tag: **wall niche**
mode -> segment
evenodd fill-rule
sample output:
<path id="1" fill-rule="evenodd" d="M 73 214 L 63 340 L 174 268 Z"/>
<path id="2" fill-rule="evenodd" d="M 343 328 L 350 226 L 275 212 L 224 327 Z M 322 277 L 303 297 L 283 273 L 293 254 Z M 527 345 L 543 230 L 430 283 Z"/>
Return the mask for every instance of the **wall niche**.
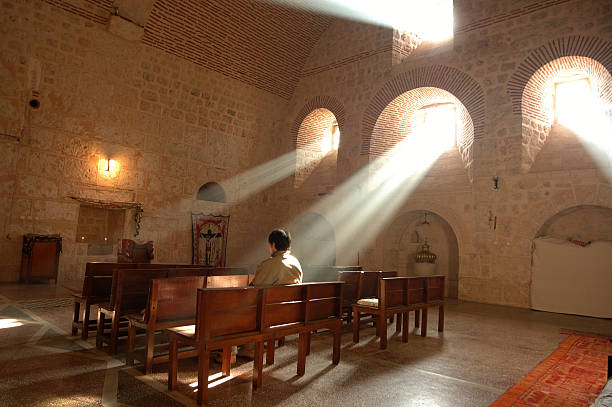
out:
<path id="1" fill-rule="evenodd" d="M 77 243 L 87 244 L 87 256 L 104 256 L 113 255 L 116 251 L 118 241 L 122 238 L 125 220 L 125 209 L 111 209 L 101 208 L 85 205 L 80 205 L 79 210 L 76 239 Z"/>

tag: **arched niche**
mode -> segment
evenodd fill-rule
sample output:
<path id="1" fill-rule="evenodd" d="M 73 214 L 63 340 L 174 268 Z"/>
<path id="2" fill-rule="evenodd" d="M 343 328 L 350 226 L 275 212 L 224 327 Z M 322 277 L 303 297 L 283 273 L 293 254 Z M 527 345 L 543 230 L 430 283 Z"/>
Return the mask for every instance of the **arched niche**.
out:
<path id="1" fill-rule="evenodd" d="M 604 318 L 612 318 L 612 304 L 610 300 L 609 288 L 612 284 L 612 275 L 609 271 L 612 267 L 612 208 L 593 205 L 579 205 L 562 210 L 545 221 L 534 236 L 531 263 L 530 305 L 532 309 L 560 313 L 583 315 Z"/>
<path id="2" fill-rule="evenodd" d="M 593 241 L 600 240 L 612 242 L 612 208 L 594 205 L 578 205 L 559 212 L 548 219 L 540 228 L 536 234 L 535 238 L 547 236 L 565 240 Z"/>
<path id="3" fill-rule="evenodd" d="M 208 182 L 201 186 L 197 194 L 197 200 L 224 203 L 226 202 L 226 197 L 225 192 L 221 185 L 215 182 Z"/>
<path id="4" fill-rule="evenodd" d="M 289 228 L 292 236 L 292 251 L 300 261 L 303 266 L 332 266 L 336 265 L 336 244 L 335 233 L 332 226 L 324 217 L 317 213 L 311 212 L 307 212 L 298 217 Z"/>
<path id="5" fill-rule="evenodd" d="M 459 252 L 458 242 L 455 232 L 447 221 L 442 217 L 434 212 L 425 210 L 416 210 L 401 214 L 392 221 L 385 237 L 384 246 L 384 268 L 397 271 L 401 276 L 414 276 L 415 255 L 426 239 L 430 247 L 430 251 L 437 255 L 435 274 L 446 275 L 446 296 L 453 298 L 458 298 Z"/>

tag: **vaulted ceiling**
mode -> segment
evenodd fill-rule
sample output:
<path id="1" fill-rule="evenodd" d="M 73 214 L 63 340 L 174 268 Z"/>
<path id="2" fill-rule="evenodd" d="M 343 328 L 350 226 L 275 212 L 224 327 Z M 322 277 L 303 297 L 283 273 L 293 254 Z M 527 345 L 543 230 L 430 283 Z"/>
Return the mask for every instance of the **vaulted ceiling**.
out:
<path id="1" fill-rule="evenodd" d="M 310 12 L 282 7 L 259 0 L 44 0 L 67 11 L 87 17 L 102 25 L 115 11 L 122 17 L 144 27 L 143 43 L 285 98 L 289 99 L 298 80 L 300 72 L 313 46 L 330 24 L 332 17 L 314 14 Z"/>

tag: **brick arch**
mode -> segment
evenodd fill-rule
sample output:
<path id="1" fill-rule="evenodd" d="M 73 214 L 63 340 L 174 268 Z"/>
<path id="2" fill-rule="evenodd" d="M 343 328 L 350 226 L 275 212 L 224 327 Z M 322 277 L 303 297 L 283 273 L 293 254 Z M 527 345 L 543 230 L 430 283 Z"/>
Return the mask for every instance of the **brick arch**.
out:
<path id="1" fill-rule="evenodd" d="M 544 206 L 538 215 L 529 223 L 524 232 L 525 236 L 532 240 L 537 237 L 541 229 L 552 219 L 558 215 L 565 213 L 569 210 L 578 207 L 597 207 L 612 210 L 612 204 L 607 196 L 606 192 L 602 192 L 600 187 L 596 197 L 591 200 L 585 200 L 569 199 L 555 205 L 548 205 Z"/>
<path id="2" fill-rule="evenodd" d="M 406 92 L 417 88 L 428 87 L 440 88 L 452 94 L 465 106 L 472 120 L 474 131 L 474 139 L 482 138 L 484 133 L 484 94 L 480 85 L 467 74 L 455 68 L 441 65 L 416 68 L 397 76 L 381 87 L 366 109 L 362 123 L 362 138 L 361 155 L 370 155 L 372 134 L 377 121 L 384 109 L 396 98 Z"/>
<path id="3" fill-rule="evenodd" d="M 296 149 L 304 148 L 309 144 L 307 139 L 300 140 L 300 128 L 307 116 L 317 109 L 325 109 L 331 112 L 337 120 L 340 131 L 341 138 L 342 138 L 345 122 L 346 115 L 344 106 L 337 98 L 330 96 L 318 96 L 311 99 L 301 108 L 294 121 L 291 130 L 291 135 L 293 143 Z"/>
<path id="4" fill-rule="evenodd" d="M 370 149 L 369 154 L 371 159 L 385 155 L 401 142 L 412 136 L 414 113 L 423 106 L 436 103 L 452 103 L 456 106 L 457 116 L 456 147 L 471 179 L 472 149 L 474 137 L 474 130 L 473 123 L 466 108 L 454 95 L 442 89 L 433 87 L 421 87 L 403 93 L 391 101 L 380 114 L 370 137 Z"/>
<path id="5" fill-rule="evenodd" d="M 524 90 L 530 80 L 536 72 L 545 65 L 555 60 L 563 57 L 576 56 L 588 57 L 595 60 L 605 67 L 608 71 L 612 72 L 612 43 L 597 37 L 577 36 L 569 36 L 553 40 L 533 50 L 519 66 L 507 84 L 507 91 L 510 97 L 514 114 L 519 115 L 523 113 L 523 105 L 528 113 L 529 111 L 529 104 L 535 102 L 537 94 L 529 95 L 523 97 Z"/>

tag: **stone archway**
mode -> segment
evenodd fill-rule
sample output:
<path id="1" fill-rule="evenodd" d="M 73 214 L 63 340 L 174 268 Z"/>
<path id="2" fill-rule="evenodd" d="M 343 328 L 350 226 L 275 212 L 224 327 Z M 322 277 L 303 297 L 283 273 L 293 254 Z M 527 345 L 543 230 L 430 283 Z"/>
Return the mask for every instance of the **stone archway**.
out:
<path id="1" fill-rule="evenodd" d="M 459 248 L 456 233 L 446 219 L 434 212 L 426 210 L 413 210 L 400 215 L 393 220 L 385 240 L 384 269 L 397 270 L 399 275 L 414 276 L 414 256 L 421 245 L 426 239 L 432 251 L 438 256 L 436 263 L 436 274 L 446 275 L 446 296 L 453 298 L 458 298 L 459 256 Z"/>

